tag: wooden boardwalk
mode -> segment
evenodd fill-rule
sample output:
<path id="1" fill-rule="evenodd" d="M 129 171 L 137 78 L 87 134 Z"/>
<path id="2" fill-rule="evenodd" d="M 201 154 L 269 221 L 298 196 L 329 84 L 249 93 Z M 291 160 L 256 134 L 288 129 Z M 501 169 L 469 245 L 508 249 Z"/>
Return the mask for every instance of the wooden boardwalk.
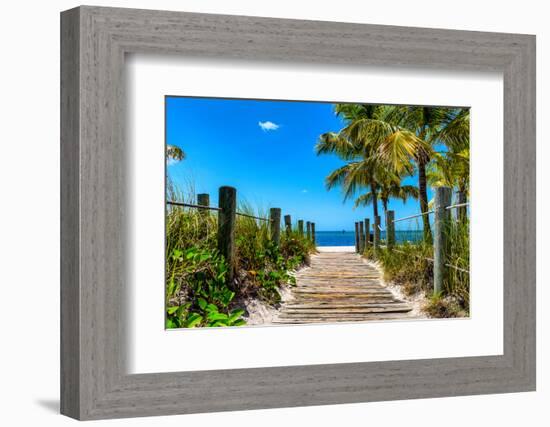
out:
<path id="1" fill-rule="evenodd" d="M 291 296 L 283 301 L 278 317 L 274 319 L 274 323 L 283 324 L 297 324 L 331 322 L 345 322 L 379 320 L 402 319 L 412 318 L 411 313 L 411 305 L 396 298 L 391 291 L 382 285 L 380 273 L 373 267 L 367 264 L 355 252 L 322 252 L 312 256 L 310 267 L 301 270 L 296 274 L 297 283 L 296 287 L 291 288 Z"/>

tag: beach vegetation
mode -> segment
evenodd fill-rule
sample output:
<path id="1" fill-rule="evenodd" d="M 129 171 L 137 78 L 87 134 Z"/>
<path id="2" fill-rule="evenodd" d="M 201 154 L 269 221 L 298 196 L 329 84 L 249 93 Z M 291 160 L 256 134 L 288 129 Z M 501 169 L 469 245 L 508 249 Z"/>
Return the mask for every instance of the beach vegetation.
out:
<path id="1" fill-rule="evenodd" d="M 244 300 L 257 299 L 275 307 L 281 301 L 280 286 L 292 286 L 295 280 L 291 272 L 309 263 L 309 256 L 314 250 L 314 244 L 295 230 L 288 233 L 282 232 L 280 245 L 275 245 L 271 239 L 267 222 L 243 216 L 238 216 L 235 237 L 237 260 L 235 279 L 229 284 L 227 278 L 229 267 L 217 248 L 217 215 L 211 211 L 175 206 L 169 206 L 166 215 L 166 328 L 241 326 L 246 324 L 246 311 Z M 169 200 L 182 202 L 194 200 L 194 191 L 190 189 L 185 195 L 171 184 L 169 188 Z M 242 203 L 238 211 L 257 217 L 265 217 L 265 213 L 254 209 L 246 203 Z"/>

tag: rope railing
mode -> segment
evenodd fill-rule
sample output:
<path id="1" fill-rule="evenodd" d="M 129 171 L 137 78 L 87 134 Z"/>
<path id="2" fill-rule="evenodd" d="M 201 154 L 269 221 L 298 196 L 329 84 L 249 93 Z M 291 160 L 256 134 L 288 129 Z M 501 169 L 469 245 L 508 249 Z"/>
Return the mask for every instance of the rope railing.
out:
<path id="1" fill-rule="evenodd" d="M 356 252 L 362 253 L 366 246 L 372 247 L 376 253 L 377 249 L 385 247 L 392 251 L 424 260 L 433 263 L 434 287 L 434 292 L 441 291 L 445 275 L 443 269 L 448 268 L 468 274 L 470 270 L 444 261 L 451 259 L 446 241 L 449 237 L 447 229 L 443 225 L 451 216 L 450 210 L 461 208 L 457 215 L 457 220 L 462 221 L 466 216 L 466 208 L 470 204 L 467 202 L 451 204 L 452 192 L 451 187 L 438 187 L 434 189 L 435 203 L 434 208 L 424 212 L 396 219 L 394 219 L 394 210 L 386 210 L 386 226 L 385 231 L 380 224 L 380 217 L 375 214 L 373 225 L 374 238 L 370 242 L 369 225 L 370 221 L 367 217 L 356 223 Z M 435 231 L 433 235 L 433 259 L 418 254 L 405 252 L 396 248 L 396 236 L 395 223 L 425 216 L 434 213 L 434 223 Z M 385 240 L 381 239 L 380 232 L 386 232 Z M 363 233 L 363 223 L 367 229 Z M 380 245 L 385 241 L 386 245 Z"/>
<path id="2" fill-rule="evenodd" d="M 228 265 L 235 265 L 236 261 L 236 253 L 235 238 L 237 227 L 236 215 L 260 221 L 264 221 L 268 223 L 270 237 L 275 246 L 279 246 L 281 242 L 281 208 L 273 207 L 269 209 L 269 217 L 265 218 L 247 213 L 237 211 L 237 189 L 229 186 L 223 186 L 219 188 L 218 207 L 210 206 L 210 195 L 206 193 L 197 194 L 197 203 L 189 203 L 172 200 L 166 200 L 166 205 L 182 207 L 203 210 L 218 211 L 217 232 L 217 244 L 219 252 L 225 259 Z M 297 222 L 297 231 L 301 237 L 305 237 L 314 244 L 316 243 L 315 222 L 307 221 L 307 230 L 304 234 L 304 220 L 300 219 Z M 293 231 L 291 215 L 285 215 L 284 220 L 284 224 L 285 230 L 288 236 Z M 235 270 L 230 268 L 225 280 L 229 285 L 233 282 Z M 203 221 L 209 217 L 201 214 Z"/>
<path id="3" fill-rule="evenodd" d="M 397 222 L 418 217 L 435 213 L 435 210 L 430 210 L 428 211 L 409 216 L 393 220 L 394 223 Z M 461 203 L 445 207 L 445 209 L 449 210 L 462 207 L 466 207 L 469 206 L 469 202 L 464 202 L 466 203 Z"/>
<path id="4" fill-rule="evenodd" d="M 464 269 L 460 267 L 450 264 L 445 264 L 446 267 L 452 268 L 458 271 L 460 271 L 467 274 L 471 273 L 469 271 L 469 270 Z"/>
<path id="5" fill-rule="evenodd" d="M 469 203 L 467 202 L 463 203 L 461 203 L 453 205 L 447 206 L 448 207 L 444 208 L 448 210 L 456 208 L 469 206 Z"/>
<path id="6" fill-rule="evenodd" d="M 434 262 L 433 258 L 424 257 L 420 255 L 416 254 L 410 254 L 404 251 L 399 250 L 394 248 L 393 251 L 406 255 L 411 255 L 416 257 L 422 259 L 426 260 L 430 262 Z M 467 274 L 469 274 L 469 270 L 447 263 L 446 262 L 445 266 Z"/>
<path id="7" fill-rule="evenodd" d="M 165 202 L 170 205 L 200 209 L 204 209 L 218 211 L 222 211 L 222 209 L 218 207 L 194 204 L 190 203 L 178 202 L 169 200 L 169 201 Z M 259 217 L 244 213 L 240 212 L 236 212 L 236 215 L 246 217 L 263 221 L 272 221 L 272 219 Z"/>
<path id="8" fill-rule="evenodd" d="M 217 207 L 202 205 L 188 203 L 172 201 L 170 200 L 166 202 L 167 204 L 176 206 L 193 208 L 202 209 L 213 210 L 218 211 L 222 211 L 222 209 Z"/>
<path id="9" fill-rule="evenodd" d="M 239 212 L 235 212 L 237 213 L 235 214 L 244 217 L 246 217 L 263 221 L 270 222 L 273 220 L 269 218 L 267 218 L 257 217 L 252 215 Z"/>
<path id="10" fill-rule="evenodd" d="M 430 211 L 425 212 L 409 216 L 393 220 L 394 223 L 397 222 L 422 216 L 431 214 L 435 212 L 434 210 L 430 210 Z"/>

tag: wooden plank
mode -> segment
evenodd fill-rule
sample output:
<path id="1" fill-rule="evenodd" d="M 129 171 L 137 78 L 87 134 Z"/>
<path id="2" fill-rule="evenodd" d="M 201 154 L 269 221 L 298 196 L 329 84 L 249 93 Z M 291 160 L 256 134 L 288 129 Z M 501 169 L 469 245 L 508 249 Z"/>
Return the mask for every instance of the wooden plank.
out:
<path id="1" fill-rule="evenodd" d="M 302 270 L 296 274 L 297 286 L 291 289 L 292 297 L 282 305 L 277 323 L 295 324 L 329 322 L 376 320 L 384 320 L 398 318 L 409 318 L 412 308 L 410 304 L 396 298 L 393 293 L 383 286 L 380 272 L 370 265 L 365 263 L 359 255 L 352 253 L 338 253 L 321 253 L 313 256 L 309 267 Z M 361 224 L 357 223 L 359 246 L 361 246 Z"/>
<path id="2" fill-rule="evenodd" d="M 392 306 L 398 304 L 405 304 L 410 307 L 410 304 L 406 303 L 406 302 L 393 299 L 394 300 L 376 302 L 374 301 L 355 302 L 343 301 L 345 302 L 337 301 L 320 301 L 322 302 L 313 301 L 306 303 L 301 302 L 297 303 L 286 303 L 283 307 L 290 309 L 304 309 L 321 308 L 325 309 L 366 308 L 377 307 Z"/>
<path id="3" fill-rule="evenodd" d="M 405 305 L 391 304 L 384 307 L 356 308 L 347 308 L 343 309 L 335 308 L 331 309 L 323 308 L 308 308 L 300 309 L 288 308 L 284 311 L 284 315 L 291 317 L 294 315 L 301 316 L 309 316 L 314 314 L 330 316 L 343 316 L 374 313 L 397 312 L 408 312 L 412 310 L 411 306 Z"/>

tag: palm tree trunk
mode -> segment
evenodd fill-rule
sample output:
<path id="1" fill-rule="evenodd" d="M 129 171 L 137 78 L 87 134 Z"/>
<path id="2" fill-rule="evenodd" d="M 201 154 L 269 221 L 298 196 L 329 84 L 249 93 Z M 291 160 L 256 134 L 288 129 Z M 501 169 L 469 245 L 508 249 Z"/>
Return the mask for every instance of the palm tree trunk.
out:
<path id="1" fill-rule="evenodd" d="M 370 186 L 371 190 L 372 198 L 373 209 L 373 213 L 374 217 L 373 220 L 374 222 L 374 218 L 378 216 L 378 200 L 376 188 L 376 184 L 372 184 L 372 182 Z"/>
<path id="2" fill-rule="evenodd" d="M 419 176 L 418 180 L 419 186 L 419 191 L 420 209 L 422 213 L 429 211 L 428 204 L 427 188 L 426 167 L 426 160 L 421 158 L 418 162 L 418 172 Z M 430 242 L 432 239 L 431 229 L 429 219 L 429 215 L 422 215 L 423 222 L 424 238 L 426 241 Z"/>
<path id="3" fill-rule="evenodd" d="M 383 198 L 382 200 L 384 215 L 384 221 L 385 221 L 387 217 L 388 203 L 388 199 Z M 386 223 L 386 227 L 387 229 L 387 225 Z"/>

